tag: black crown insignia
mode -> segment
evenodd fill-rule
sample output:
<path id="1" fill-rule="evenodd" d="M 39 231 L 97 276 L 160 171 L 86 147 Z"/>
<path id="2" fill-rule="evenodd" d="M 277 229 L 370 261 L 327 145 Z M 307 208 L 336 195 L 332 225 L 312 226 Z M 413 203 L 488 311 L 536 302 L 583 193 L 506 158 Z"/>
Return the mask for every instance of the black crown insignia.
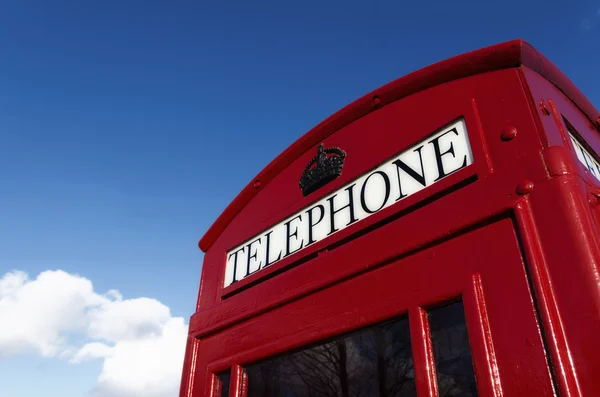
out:
<path id="1" fill-rule="evenodd" d="M 346 155 L 344 151 L 337 147 L 325 149 L 323 144 L 319 144 L 317 151 L 317 155 L 309 162 L 300 179 L 299 185 L 305 197 L 335 179 L 341 175 Z"/>

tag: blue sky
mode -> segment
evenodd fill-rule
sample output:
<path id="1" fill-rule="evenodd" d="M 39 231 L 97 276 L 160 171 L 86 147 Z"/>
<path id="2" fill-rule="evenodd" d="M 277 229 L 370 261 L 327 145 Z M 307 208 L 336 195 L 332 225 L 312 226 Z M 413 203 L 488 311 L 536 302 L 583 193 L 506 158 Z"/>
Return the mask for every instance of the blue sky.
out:
<path id="1" fill-rule="evenodd" d="M 600 81 L 597 70 L 600 63 L 600 1 L 509 1 L 489 3 L 478 1 L 388 2 L 180 1 L 30 1 L 2 0 L 0 16 L 0 278 L 12 271 L 26 272 L 30 278 L 18 285 L 43 285 L 36 277 L 46 270 L 63 270 L 56 279 L 80 276 L 94 284 L 89 307 L 113 308 L 112 302 L 96 297 L 117 289 L 125 300 L 149 296 L 170 309 L 170 316 L 187 320 L 194 310 L 202 260 L 197 241 L 239 190 L 275 156 L 321 120 L 356 98 L 400 76 L 450 56 L 511 39 L 524 38 L 557 64 L 598 108 L 600 104 Z M 116 396 L 119 392 L 96 388 L 99 375 L 107 371 L 102 357 L 75 364 L 54 353 L 42 358 L 35 348 L 5 357 L 0 336 L 0 395 L 10 397 L 44 394 L 49 397 L 83 396 L 93 389 L 96 396 Z M 72 325 L 68 343 L 79 347 L 90 340 L 89 332 Z M 7 327 L 15 318 L 1 318 L 0 327 Z M 73 292 L 86 286 L 74 282 Z M 103 333 L 98 338 L 115 342 Z M 168 318 L 155 320 L 164 326 Z"/>

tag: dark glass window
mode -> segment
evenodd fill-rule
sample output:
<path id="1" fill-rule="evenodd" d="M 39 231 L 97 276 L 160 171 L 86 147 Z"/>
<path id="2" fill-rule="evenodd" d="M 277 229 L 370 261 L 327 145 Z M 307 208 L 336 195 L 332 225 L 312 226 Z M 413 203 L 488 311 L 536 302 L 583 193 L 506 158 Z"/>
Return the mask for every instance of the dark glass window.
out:
<path id="1" fill-rule="evenodd" d="M 459 301 L 448 305 L 434 309 L 429 312 L 429 319 L 438 383 L 440 397 L 460 396 L 465 397 L 478 396 L 470 348 L 466 326 L 463 303 Z"/>
<path id="2" fill-rule="evenodd" d="M 229 395 L 231 375 L 231 371 L 227 371 L 217 375 L 217 389 L 215 395 L 215 396 L 222 397 L 228 397 Z"/>
<path id="3" fill-rule="evenodd" d="M 248 392 L 246 397 L 406 397 L 416 396 L 416 392 L 408 320 L 403 318 L 396 321 L 378 325 L 299 351 L 273 358 L 247 366 Z"/>

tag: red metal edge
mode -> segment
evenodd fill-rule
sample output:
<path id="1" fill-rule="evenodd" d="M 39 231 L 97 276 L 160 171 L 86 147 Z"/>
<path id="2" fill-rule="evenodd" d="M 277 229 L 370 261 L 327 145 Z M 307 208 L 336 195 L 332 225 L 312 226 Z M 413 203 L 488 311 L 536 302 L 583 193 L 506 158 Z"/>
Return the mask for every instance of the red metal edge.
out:
<path id="1" fill-rule="evenodd" d="M 575 103 L 578 108 L 593 122 L 599 118 L 600 114 L 594 106 L 572 82 L 569 78 L 542 54 L 521 38 L 466 53 L 442 61 L 418 70 L 393 81 L 356 100 L 329 117 L 301 137 L 266 166 L 240 193 L 226 208 L 208 230 L 198 243 L 200 249 L 205 253 L 233 219 L 259 191 L 255 186 L 255 181 L 260 181 L 260 186 L 264 186 L 282 170 L 311 148 L 330 135 L 374 110 L 399 99 L 441 84 L 462 78 L 502 69 L 525 66 L 547 79 Z M 373 104 L 374 96 L 379 99 L 376 108 Z"/>

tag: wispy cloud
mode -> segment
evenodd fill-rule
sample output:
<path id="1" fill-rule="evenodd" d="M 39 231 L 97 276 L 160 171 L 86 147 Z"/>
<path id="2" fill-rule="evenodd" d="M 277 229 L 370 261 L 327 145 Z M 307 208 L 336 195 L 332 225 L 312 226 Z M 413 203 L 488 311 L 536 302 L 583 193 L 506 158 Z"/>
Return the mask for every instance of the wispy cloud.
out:
<path id="1" fill-rule="evenodd" d="M 589 16 L 585 17 L 582 21 L 580 25 L 582 30 L 587 31 L 593 30 L 593 29 L 597 27 L 599 22 L 600 22 L 600 8 L 598 8 L 595 13 Z"/>
<path id="2" fill-rule="evenodd" d="M 118 291 L 100 294 L 94 290 L 92 282 L 85 278 L 58 270 L 42 272 L 33 280 L 24 272 L 15 271 L 4 274 L 0 279 L 0 334 L 0 359 L 9 359 L 13 356 L 35 352 L 41 356 L 67 360 L 74 364 L 96 359 L 103 360 L 103 366 L 97 384 L 91 392 L 94 397 L 164 397 L 177 395 L 180 381 L 187 331 L 187 326 L 183 318 L 172 317 L 169 308 L 155 299 L 147 298 L 124 299 Z"/>
<path id="3" fill-rule="evenodd" d="M 596 25 L 593 23 L 593 19 L 588 17 L 589 18 L 585 18 L 581 23 L 581 27 L 584 31 L 588 31 L 592 29 Z"/>

